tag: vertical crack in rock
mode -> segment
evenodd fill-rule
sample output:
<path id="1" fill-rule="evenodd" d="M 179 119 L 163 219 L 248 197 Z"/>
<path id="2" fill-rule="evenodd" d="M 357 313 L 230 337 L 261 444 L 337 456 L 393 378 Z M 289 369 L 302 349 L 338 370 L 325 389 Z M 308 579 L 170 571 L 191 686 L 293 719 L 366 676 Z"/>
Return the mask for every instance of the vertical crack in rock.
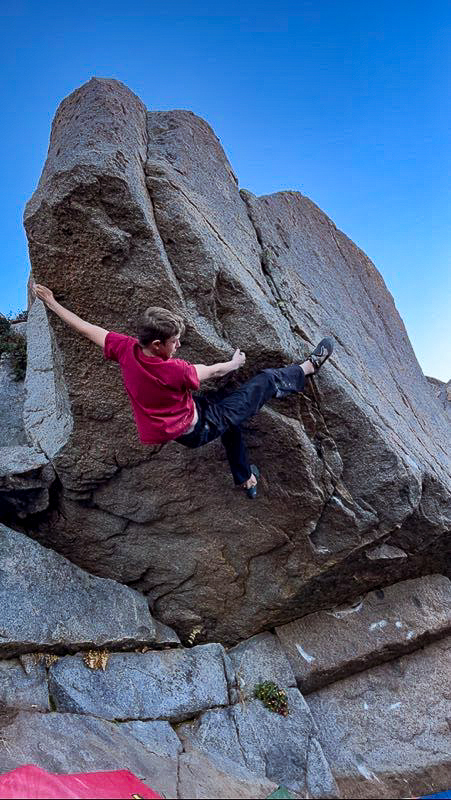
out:
<path id="1" fill-rule="evenodd" d="M 243 743 L 241 739 L 240 727 L 237 721 L 236 716 L 236 708 L 238 704 L 237 704 L 229 709 L 229 713 L 234 725 L 236 733 L 236 737 L 238 745 L 241 751 L 242 755 L 243 762 L 247 769 L 253 771 L 252 766 L 253 768 L 252 761 L 250 765 L 247 756 L 247 748 Z"/>
<path id="2" fill-rule="evenodd" d="M 149 181 L 146 181 L 146 186 L 152 210 L 154 223 L 155 223 L 155 230 L 159 238 L 161 245 L 161 247 L 167 259 L 167 265 L 172 275 L 174 282 L 177 286 L 180 293 L 180 297 L 183 305 L 186 305 L 180 279 L 176 272 L 174 264 L 172 262 L 170 257 L 160 230 L 159 229 L 156 210 L 155 206 L 155 202 L 151 186 L 149 185 Z"/>
<path id="3" fill-rule="evenodd" d="M 240 190 L 240 195 L 245 205 L 248 217 L 255 231 L 256 236 L 260 249 L 260 254 L 261 268 L 271 294 L 279 311 L 286 319 L 293 333 L 301 336 L 303 340 L 313 345 L 313 343 L 307 332 L 301 326 L 290 310 L 291 303 L 290 299 L 285 299 L 281 290 L 275 278 L 273 266 L 273 258 L 269 247 L 265 247 L 261 230 L 256 220 L 249 202 L 249 193 L 245 190 Z"/>

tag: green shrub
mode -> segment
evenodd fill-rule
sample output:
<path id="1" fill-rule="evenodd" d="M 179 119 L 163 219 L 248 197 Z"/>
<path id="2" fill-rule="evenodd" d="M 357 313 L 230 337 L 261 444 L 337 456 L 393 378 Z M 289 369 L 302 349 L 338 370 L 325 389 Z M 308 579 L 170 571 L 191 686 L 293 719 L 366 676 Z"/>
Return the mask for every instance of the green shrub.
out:
<path id="1" fill-rule="evenodd" d="M 23 380 L 25 376 L 27 356 L 26 353 L 26 339 L 12 330 L 10 321 L 4 316 L 0 314 L 0 356 L 6 353 L 9 357 L 9 361 L 14 377 L 15 381 Z"/>
<path id="2" fill-rule="evenodd" d="M 254 696 L 262 701 L 265 706 L 270 710 L 283 716 L 287 716 L 289 712 L 288 707 L 288 699 L 285 691 L 272 682 L 266 681 L 255 686 L 254 691 Z"/>
<path id="3" fill-rule="evenodd" d="M 9 320 L 4 316 L 0 314 L 0 341 L 10 336 L 11 332 L 11 325 Z"/>

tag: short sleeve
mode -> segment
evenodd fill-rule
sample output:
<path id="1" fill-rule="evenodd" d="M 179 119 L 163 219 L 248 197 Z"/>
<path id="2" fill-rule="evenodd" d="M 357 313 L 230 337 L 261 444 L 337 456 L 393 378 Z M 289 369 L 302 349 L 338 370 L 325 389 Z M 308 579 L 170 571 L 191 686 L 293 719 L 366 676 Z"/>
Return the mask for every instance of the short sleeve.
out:
<path id="1" fill-rule="evenodd" d="M 120 362 L 122 356 L 125 352 L 127 346 L 130 341 L 131 337 L 121 334 L 109 331 L 105 339 L 104 348 L 104 355 L 105 359 Z"/>
<path id="2" fill-rule="evenodd" d="M 196 390 L 199 389 L 200 383 L 195 366 L 184 361 L 185 367 L 184 382 L 187 389 L 192 389 Z"/>

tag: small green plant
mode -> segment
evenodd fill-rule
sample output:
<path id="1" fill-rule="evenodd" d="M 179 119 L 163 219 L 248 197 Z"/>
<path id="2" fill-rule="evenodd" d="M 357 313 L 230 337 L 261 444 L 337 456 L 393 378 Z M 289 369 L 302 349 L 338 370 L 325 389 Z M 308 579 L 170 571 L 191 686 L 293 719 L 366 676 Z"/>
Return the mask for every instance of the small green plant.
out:
<path id="1" fill-rule="evenodd" d="M 26 350 L 26 341 L 24 337 L 14 332 L 11 327 L 11 324 L 7 317 L 0 315 L 0 356 L 6 353 L 9 357 L 9 361 L 14 377 L 15 381 L 23 380 L 25 376 L 27 359 Z"/>
<path id="2" fill-rule="evenodd" d="M 274 682 L 266 681 L 255 686 L 254 691 L 254 696 L 262 701 L 263 704 L 270 710 L 283 716 L 287 716 L 289 712 L 288 707 L 288 701 L 286 693 L 283 689 L 280 689 Z"/>

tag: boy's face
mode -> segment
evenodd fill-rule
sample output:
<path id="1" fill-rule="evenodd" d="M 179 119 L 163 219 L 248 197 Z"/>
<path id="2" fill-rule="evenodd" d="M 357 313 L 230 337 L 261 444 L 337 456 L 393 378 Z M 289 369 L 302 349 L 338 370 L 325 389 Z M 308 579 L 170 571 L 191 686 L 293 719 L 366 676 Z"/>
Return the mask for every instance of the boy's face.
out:
<path id="1" fill-rule="evenodd" d="M 152 343 L 152 345 L 157 345 L 154 349 L 157 355 L 162 359 L 167 360 L 174 356 L 174 355 L 180 346 L 180 335 L 175 335 L 166 340 L 167 341 L 162 342 L 158 340 Z"/>

